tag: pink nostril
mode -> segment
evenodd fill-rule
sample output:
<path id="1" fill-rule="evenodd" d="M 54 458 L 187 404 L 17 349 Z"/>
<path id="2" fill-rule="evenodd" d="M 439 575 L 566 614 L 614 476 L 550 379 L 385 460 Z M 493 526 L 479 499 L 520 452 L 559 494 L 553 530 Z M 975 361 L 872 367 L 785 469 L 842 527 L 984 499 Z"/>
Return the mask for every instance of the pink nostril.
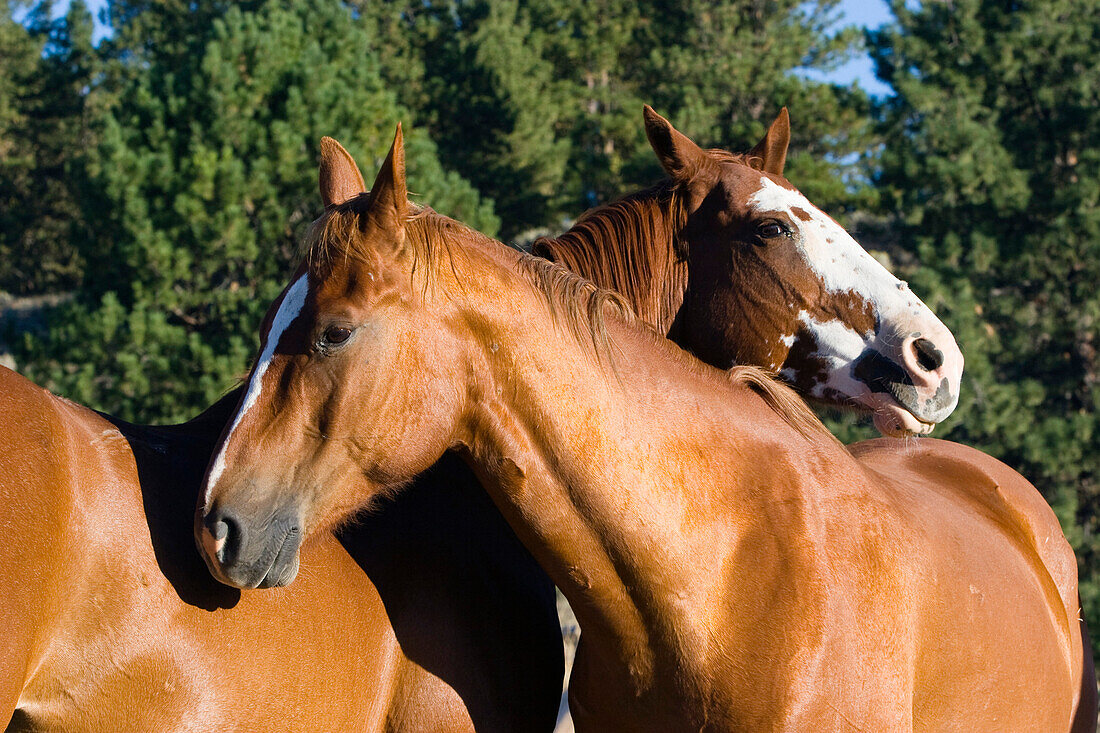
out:
<path id="1" fill-rule="evenodd" d="M 916 356 L 917 363 L 923 371 L 931 372 L 937 370 L 944 364 L 945 358 L 943 352 L 938 349 L 930 340 L 923 338 L 917 338 L 911 344 Z"/>
<path id="2" fill-rule="evenodd" d="M 226 543 L 226 539 L 228 535 L 228 525 L 224 520 L 216 522 L 211 532 L 215 541 L 215 550 L 220 555 Z"/>
<path id="3" fill-rule="evenodd" d="M 216 512 L 205 517 L 204 526 L 203 546 L 212 559 L 216 559 L 219 563 L 226 564 L 232 563 L 235 546 L 238 544 L 238 536 L 237 523 L 233 518 L 220 512 Z"/>

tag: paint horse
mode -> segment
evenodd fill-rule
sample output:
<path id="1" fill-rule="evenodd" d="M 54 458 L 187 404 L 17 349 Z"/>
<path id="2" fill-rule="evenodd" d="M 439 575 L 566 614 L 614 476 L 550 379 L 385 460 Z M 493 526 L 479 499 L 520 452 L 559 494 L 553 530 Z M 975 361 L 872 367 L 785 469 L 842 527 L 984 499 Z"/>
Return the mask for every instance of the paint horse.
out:
<path id="1" fill-rule="evenodd" d="M 569 698 L 578 731 L 703 730 L 1068 731 L 1083 681 L 1075 558 L 1050 509 L 1027 481 L 988 455 L 950 442 L 876 440 L 845 450 L 791 391 L 750 366 L 722 372 L 701 364 L 632 319 L 622 300 L 555 265 L 511 250 L 440 215 L 407 203 L 400 128 L 371 192 L 330 208 L 314 227 L 306 258 L 264 322 L 264 350 L 208 480 L 194 529 L 211 570 L 227 583 L 288 582 L 296 573 L 300 544 L 379 494 L 393 492 L 452 448 L 463 450 L 507 520 L 572 603 L 583 630 Z M 814 248 L 821 229 L 792 223 L 791 236 Z"/>
<path id="2" fill-rule="evenodd" d="M 782 176 L 790 137 L 788 116 L 785 108 L 751 152 L 740 156 L 721 150 L 703 150 L 646 105 L 644 112 L 647 136 L 669 178 L 654 187 L 588 213 L 563 237 L 537 240 L 532 253 L 560 263 L 598 285 L 620 293 L 642 319 L 713 366 L 757 365 L 776 372 L 805 396 L 822 402 L 874 412 L 875 425 L 884 435 L 927 434 L 955 409 L 964 361 L 951 333 L 907 287 L 867 253 L 843 228 L 807 200 Z"/>
<path id="3" fill-rule="evenodd" d="M 131 425 L 55 397 L 0 367 L 1 424 L 9 437 L 0 456 L 0 493 L 9 511 L 0 521 L 6 539 L 0 550 L 0 703 L 12 714 L 8 730 L 204 730 L 253 728 L 307 730 L 540 730 L 553 726 L 561 674 L 561 647 L 550 585 L 460 459 L 450 454 L 383 509 L 359 518 L 356 527 L 319 537 L 304 550 L 308 571 L 293 587 L 262 594 L 240 593 L 216 583 L 203 570 L 187 520 L 217 439 L 231 420 L 242 391 L 233 393 L 188 424 L 159 427 Z M 641 207 L 648 196 L 685 214 L 692 202 L 680 190 L 699 189 L 700 182 L 682 176 L 586 218 L 569 243 L 574 251 L 630 246 L 628 261 L 643 274 L 632 278 L 628 267 L 610 271 L 631 283 L 634 298 L 662 286 L 645 257 L 662 258 L 672 243 L 707 242 L 706 229 L 733 216 L 714 208 L 693 210 L 692 227 L 671 226 L 662 206 Z M 721 360 L 771 353 L 786 333 L 767 320 L 748 326 L 730 325 L 741 354 L 713 346 Z M 678 150 L 695 151 L 666 122 L 650 114 L 646 124 L 665 165 L 673 166 Z M 786 148 L 786 120 L 781 116 L 750 161 L 760 167 L 781 168 Z M 593 234 L 618 227 L 626 214 L 625 234 L 658 230 L 661 246 L 646 250 Z M 346 165 L 329 184 L 348 199 L 363 191 L 361 176 Z M 694 334 L 704 327 L 677 303 L 678 321 Z M 732 270 L 719 287 L 742 291 L 741 270 Z M 803 364 L 792 353 L 783 368 L 800 375 Z M 820 372 L 819 362 L 805 362 L 808 376 Z M 937 347 L 950 355 L 954 343 L 945 339 Z M 687 278 L 685 264 L 677 260 L 672 269 Z M 744 318 L 744 308 L 724 317 Z"/>

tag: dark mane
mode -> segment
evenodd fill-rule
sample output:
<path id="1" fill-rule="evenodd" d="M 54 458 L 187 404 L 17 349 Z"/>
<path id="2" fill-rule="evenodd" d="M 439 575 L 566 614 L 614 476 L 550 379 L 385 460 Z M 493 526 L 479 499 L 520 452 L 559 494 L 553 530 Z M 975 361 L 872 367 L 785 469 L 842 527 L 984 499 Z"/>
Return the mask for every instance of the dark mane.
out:
<path id="1" fill-rule="evenodd" d="M 666 180 L 658 185 L 589 211 L 567 232 L 556 238 L 539 238 L 533 245 L 532 254 L 559 263 L 569 270 L 584 275 L 601 287 L 620 293 L 639 318 L 666 333 L 680 306 L 687 279 L 686 263 L 678 235 L 686 220 L 682 194 L 672 181 Z"/>
<path id="2" fill-rule="evenodd" d="M 680 308 L 687 283 L 686 249 L 680 235 L 687 221 L 683 188 L 668 178 L 656 185 L 585 213 L 570 230 L 555 238 L 545 237 L 536 240 L 531 250 L 534 255 L 560 263 L 570 270 L 583 275 L 600 286 L 620 293 L 639 318 L 666 334 Z M 759 158 L 718 149 L 706 151 L 718 163 L 752 166 Z"/>

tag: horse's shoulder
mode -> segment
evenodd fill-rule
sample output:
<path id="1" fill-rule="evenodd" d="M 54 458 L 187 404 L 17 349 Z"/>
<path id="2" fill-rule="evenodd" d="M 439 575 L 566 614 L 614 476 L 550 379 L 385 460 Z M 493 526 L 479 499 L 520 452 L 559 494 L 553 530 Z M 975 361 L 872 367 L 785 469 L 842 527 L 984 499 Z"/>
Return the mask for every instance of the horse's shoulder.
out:
<path id="1" fill-rule="evenodd" d="M 36 463 L 44 468 L 54 463 L 51 456 L 65 452 L 65 447 L 73 429 L 79 427 L 79 420 L 75 420 L 66 401 L 11 370 L 0 367 L 0 431 L 5 437 L 6 448 L 2 460 L 27 464 Z"/>
<path id="2" fill-rule="evenodd" d="M 128 441 L 116 426 L 95 411 L 50 392 L 11 370 L 0 367 L 0 434 L 5 435 L 5 449 L 0 455 L 0 463 L 8 480 L 25 491 L 29 486 L 40 486 L 42 492 L 59 500 L 66 496 L 69 503 L 77 503 L 71 493 L 84 486 L 100 486 L 114 475 L 123 480 L 133 474 L 133 455 Z"/>

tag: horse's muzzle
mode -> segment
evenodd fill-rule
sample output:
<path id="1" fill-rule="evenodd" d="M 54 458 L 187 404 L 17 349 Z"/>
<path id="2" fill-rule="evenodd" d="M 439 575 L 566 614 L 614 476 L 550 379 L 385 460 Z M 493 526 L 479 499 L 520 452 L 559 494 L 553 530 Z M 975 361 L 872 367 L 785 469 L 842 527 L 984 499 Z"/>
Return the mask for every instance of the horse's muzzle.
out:
<path id="1" fill-rule="evenodd" d="M 867 348 L 852 365 L 852 376 L 865 384 L 872 393 L 888 396 L 922 423 L 931 424 L 939 423 L 951 414 L 958 401 L 958 383 L 946 371 L 943 354 L 936 346 L 926 339 L 917 338 L 904 343 L 900 362 L 886 356 L 874 349 Z"/>
<path id="2" fill-rule="evenodd" d="M 216 579 L 225 584 L 240 588 L 264 588 L 288 585 L 297 574 L 302 533 L 297 512 L 290 510 L 279 512 L 258 526 L 253 526 L 243 517 L 225 507 L 216 507 L 198 520 L 196 528 L 197 542 L 201 553 L 209 569 Z"/>

